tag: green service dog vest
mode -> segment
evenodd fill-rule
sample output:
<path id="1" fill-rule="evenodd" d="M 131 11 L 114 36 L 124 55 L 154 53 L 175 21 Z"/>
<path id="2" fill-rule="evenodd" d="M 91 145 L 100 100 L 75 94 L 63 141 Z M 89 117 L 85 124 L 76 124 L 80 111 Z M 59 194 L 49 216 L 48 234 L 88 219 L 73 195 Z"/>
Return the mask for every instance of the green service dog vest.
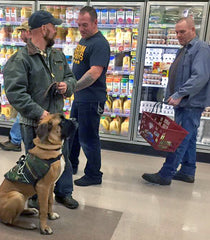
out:
<path id="1" fill-rule="evenodd" d="M 37 182 L 38 181 L 46 175 L 50 168 L 50 165 L 54 162 L 60 159 L 61 155 L 61 153 L 57 158 L 47 159 L 49 160 L 41 159 L 29 153 L 25 156 L 23 154 L 17 162 L 17 165 L 15 166 L 7 172 L 4 176 L 7 180 L 12 181 L 17 181 L 22 183 L 31 184 L 35 186 Z"/>

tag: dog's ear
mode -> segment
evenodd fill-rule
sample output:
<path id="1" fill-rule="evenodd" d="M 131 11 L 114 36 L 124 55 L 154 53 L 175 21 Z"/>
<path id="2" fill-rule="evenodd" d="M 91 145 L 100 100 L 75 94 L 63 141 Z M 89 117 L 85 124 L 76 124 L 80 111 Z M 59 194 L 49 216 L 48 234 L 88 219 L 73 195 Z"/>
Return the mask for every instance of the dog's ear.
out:
<path id="1" fill-rule="evenodd" d="M 51 121 L 47 122 L 49 123 L 44 123 L 39 125 L 36 132 L 37 134 L 37 135 L 41 141 L 41 142 L 45 141 L 48 136 L 50 131 L 52 130 L 52 126 L 53 126 Z"/>

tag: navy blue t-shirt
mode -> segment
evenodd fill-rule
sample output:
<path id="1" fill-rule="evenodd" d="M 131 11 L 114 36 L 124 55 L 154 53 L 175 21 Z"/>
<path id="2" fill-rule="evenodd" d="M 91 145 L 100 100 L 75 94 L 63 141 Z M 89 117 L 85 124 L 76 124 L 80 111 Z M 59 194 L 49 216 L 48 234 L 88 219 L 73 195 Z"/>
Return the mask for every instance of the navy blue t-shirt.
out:
<path id="1" fill-rule="evenodd" d="M 100 77 L 90 86 L 84 89 L 79 91 L 74 94 L 74 101 L 79 102 L 89 102 L 106 101 L 106 72 L 108 67 L 110 56 L 110 47 L 108 42 L 105 38 L 100 31 L 88 39 L 81 39 L 75 50 L 74 54 L 73 65 L 73 72 L 77 80 L 78 80 L 93 66 L 100 66 L 104 67 L 103 71 Z"/>

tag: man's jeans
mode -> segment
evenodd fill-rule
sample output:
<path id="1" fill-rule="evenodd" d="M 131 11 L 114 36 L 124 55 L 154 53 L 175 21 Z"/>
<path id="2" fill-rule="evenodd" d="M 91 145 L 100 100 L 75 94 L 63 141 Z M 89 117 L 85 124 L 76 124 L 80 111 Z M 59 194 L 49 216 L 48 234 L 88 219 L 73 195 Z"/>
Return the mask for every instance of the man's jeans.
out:
<path id="1" fill-rule="evenodd" d="M 189 133 L 174 153 L 168 153 L 165 162 L 163 166 L 159 172 L 161 176 L 165 178 L 172 179 L 175 174 L 180 163 L 181 163 L 181 167 L 180 172 L 186 175 L 193 176 L 195 175 L 196 165 L 196 144 L 197 130 L 200 124 L 201 113 L 203 112 L 203 109 L 199 108 L 178 108 L 176 109 L 175 110 L 175 119 L 176 123 L 180 125 L 189 132 Z"/>
<path id="2" fill-rule="evenodd" d="M 72 106 L 71 113 L 71 118 L 76 118 L 79 124 L 78 131 L 75 136 L 70 156 L 70 160 L 74 168 L 78 165 L 78 160 L 80 148 L 80 144 L 87 159 L 87 162 L 85 167 L 84 174 L 88 176 L 95 179 L 101 179 L 103 174 L 100 170 L 101 166 L 101 148 L 99 135 L 99 131 L 100 117 L 103 112 L 104 108 L 104 102 L 76 102 L 74 101 Z"/>
<path id="3" fill-rule="evenodd" d="M 18 112 L 16 119 L 16 120 L 12 126 L 12 127 L 9 134 L 10 134 L 10 140 L 13 144 L 17 145 L 21 145 L 21 139 L 22 141 L 21 132 L 19 121 L 19 114 Z"/>

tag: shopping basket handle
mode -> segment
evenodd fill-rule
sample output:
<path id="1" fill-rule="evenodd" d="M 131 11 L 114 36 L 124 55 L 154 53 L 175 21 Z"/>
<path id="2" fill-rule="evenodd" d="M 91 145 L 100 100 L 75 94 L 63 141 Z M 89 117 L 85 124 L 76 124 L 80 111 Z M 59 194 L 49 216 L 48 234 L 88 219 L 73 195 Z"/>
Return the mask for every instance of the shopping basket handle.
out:
<path id="1" fill-rule="evenodd" d="M 160 112 L 162 108 L 163 103 L 164 104 L 167 104 L 169 102 L 163 101 L 159 102 L 156 102 L 153 107 L 151 112 L 151 114 L 154 110 L 156 106 L 156 114 L 158 110 L 158 107 L 160 107 Z"/>

